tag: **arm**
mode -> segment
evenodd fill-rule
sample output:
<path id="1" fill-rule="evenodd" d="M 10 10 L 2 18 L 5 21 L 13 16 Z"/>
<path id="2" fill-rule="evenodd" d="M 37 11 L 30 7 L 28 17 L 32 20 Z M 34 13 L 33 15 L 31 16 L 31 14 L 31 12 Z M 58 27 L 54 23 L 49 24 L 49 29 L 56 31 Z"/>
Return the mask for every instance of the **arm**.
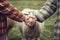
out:
<path id="1" fill-rule="evenodd" d="M 48 18 L 53 14 L 54 14 L 54 13 L 57 9 L 57 1 L 55 0 L 48 0 L 44 6 L 39 10 L 33 10 L 33 14 L 37 17 L 38 21 L 42 22 Z"/>
<path id="2" fill-rule="evenodd" d="M 18 11 L 17 8 L 16 8 L 10 4 L 10 3 L 5 0 L 1 1 L 3 0 L 0 0 L 0 13 L 12 19 L 20 22 L 24 20 L 24 16 L 22 12 L 21 14 L 21 11 Z"/>

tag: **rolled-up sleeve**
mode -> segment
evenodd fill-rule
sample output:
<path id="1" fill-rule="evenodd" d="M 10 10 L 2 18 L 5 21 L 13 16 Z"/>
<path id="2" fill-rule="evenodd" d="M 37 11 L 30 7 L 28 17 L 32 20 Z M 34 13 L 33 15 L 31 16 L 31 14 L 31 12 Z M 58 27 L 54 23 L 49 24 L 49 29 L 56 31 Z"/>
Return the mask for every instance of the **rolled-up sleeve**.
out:
<path id="1" fill-rule="evenodd" d="M 57 8 L 57 1 L 55 0 L 47 0 L 47 1 L 43 7 L 39 10 L 35 11 L 35 13 L 33 13 L 37 18 L 39 22 L 42 22 L 48 18 L 55 13 L 53 12 L 56 12 Z"/>

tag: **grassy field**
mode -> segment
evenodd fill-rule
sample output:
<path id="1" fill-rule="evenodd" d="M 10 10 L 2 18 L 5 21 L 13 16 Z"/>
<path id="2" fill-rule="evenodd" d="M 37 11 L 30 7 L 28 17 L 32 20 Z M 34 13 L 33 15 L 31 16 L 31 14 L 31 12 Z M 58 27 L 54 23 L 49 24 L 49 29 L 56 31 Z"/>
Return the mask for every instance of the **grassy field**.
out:
<path id="1" fill-rule="evenodd" d="M 10 1 L 47 1 L 45 0 L 7 0 Z"/>
<path id="2" fill-rule="evenodd" d="M 56 17 L 56 13 L 53 15 L 45 21 L 45 28 L 43 29 L 44 31 L 41 35 L 41 40 L 53 40 L 53 36 L 54 26 L 53 27 Z M 19 10 L 24 10 L 22 9 L 26 8 L 39 9 L 44 5 L 45 1 L 8 1 L 10 2 Z M 9 40 L 21 40 L 21 34 L 18 29 L 18 26 L 17 28 L 15 23 L 14 26 L 11 31 L 10 30 L 8 37 L 9 35 Z"/>

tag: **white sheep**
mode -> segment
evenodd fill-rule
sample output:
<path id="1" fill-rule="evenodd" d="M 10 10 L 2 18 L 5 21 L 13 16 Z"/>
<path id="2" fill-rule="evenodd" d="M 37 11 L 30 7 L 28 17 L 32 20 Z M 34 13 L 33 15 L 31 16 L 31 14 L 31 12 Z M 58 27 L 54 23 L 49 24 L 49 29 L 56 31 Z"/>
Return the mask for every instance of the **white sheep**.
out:
<path id="1" fill-rule="evenodd" d="M 19 23 L 16 24 L 19 26 L 19 30 L 22 34 L 22 40 L 29 40 L 29 39 L 33 40 L 37 39 L 35 40 L 40 40 L 40 34 L 42 31 L 44 27 L 44 23 L 45 22 L 41 23 L 37 21 L 36 20 L 36 24 L 32 27 L 31 28 L 26 25 L 25 22 Z M 31 9 L 24 9 L 22 12 L 28 15 L 29 15 L 33 16 L 31 12 L 26 12 L 30 10 Z"/>

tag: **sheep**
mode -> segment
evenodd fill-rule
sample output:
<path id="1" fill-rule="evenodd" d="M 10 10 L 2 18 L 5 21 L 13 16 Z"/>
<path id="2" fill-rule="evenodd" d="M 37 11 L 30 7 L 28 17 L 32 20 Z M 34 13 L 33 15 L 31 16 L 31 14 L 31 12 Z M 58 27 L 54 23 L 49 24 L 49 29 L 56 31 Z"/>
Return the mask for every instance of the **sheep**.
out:
<path id="1" fill-rule="evenodd" d="M 41 32 L 43 29 L 42 29 L 44 26 L 44 22 L 40 23 L 41 22 L 36 21 L 35 25 L 31 26 L 33 27 L 29 27 L 24 23 L 26 22 L 17 23 L 20 33 L 21 31 L 22 36 L 22 40 L 40 40 L 40 36 Z M 27 14 L 29 13 L 25 13 L 28 15 L 32 15 L 33 17 L 32 13 Z M 23 13 L 25 10 L 24 8 Z"/>

